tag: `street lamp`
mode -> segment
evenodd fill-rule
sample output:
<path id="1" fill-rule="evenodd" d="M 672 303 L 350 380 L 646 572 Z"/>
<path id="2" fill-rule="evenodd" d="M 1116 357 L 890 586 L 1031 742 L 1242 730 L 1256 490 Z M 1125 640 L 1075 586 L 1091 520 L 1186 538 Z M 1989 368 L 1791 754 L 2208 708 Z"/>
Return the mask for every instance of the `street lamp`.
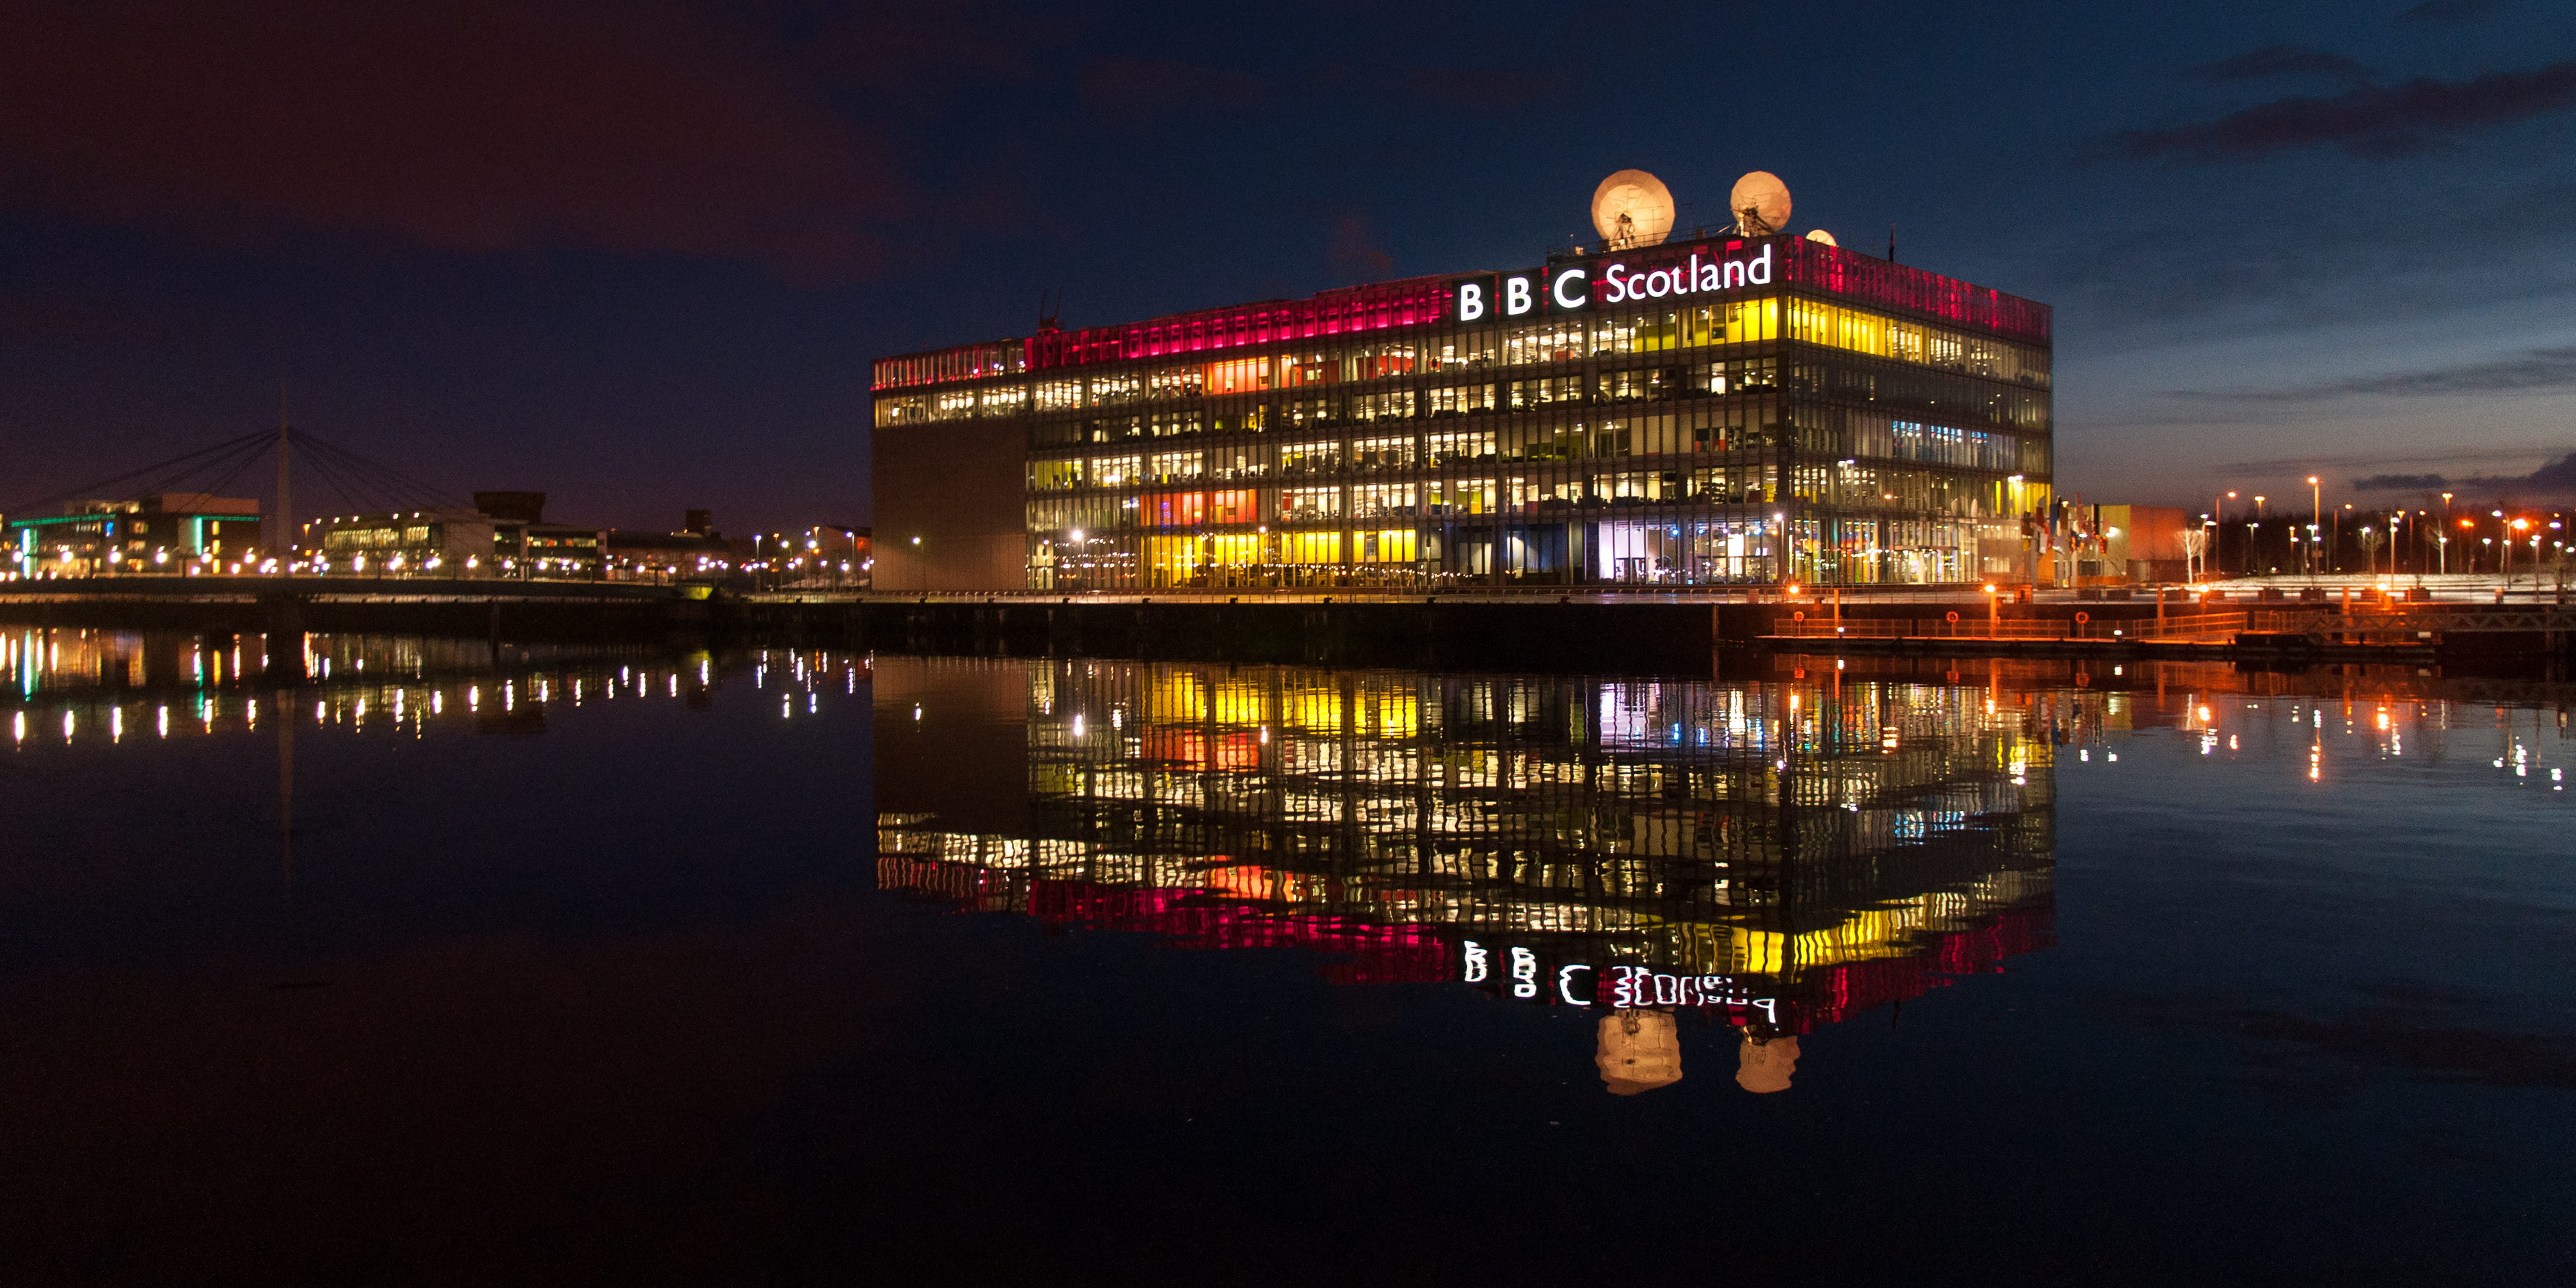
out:
<path id="1" fill-rule="evenodd" d="M 2455 494 L 2448 492 L 2440 493 L 2444 509 L 2442 524 L 2440 529 L 2445 535 L 2445 548 L 2447 543 L 2447 530 L 2450 525 L 2450 504 Z M 2446 573 L 2446 560 L 2441 571 Z"/>
<path id="2" fill-rule="evenodd" d="M 2253 540 L 2251 533 L 2253 528 L 2258 528 L 2266 516 L 2265 505 L 2267 498 L 2259 494 L 2254 498 L 2257 504 L 2257 519 L 2249 528 L 2249 543 Z M 2255 553 L 2249 544 L 2249 562 L 2248 571 L 2251 575 L 2256 572 L 2254 564 Z"/>
<path id="3" fill-rule="evenodd" d="M 2321 498 L 2320 482 L 2318 476 L 2307 476 L 2312 489 L 2312 522 L 2310 526 L 2308 548 L 2305 560 L 2306 570 L 2312 577 L 2315 572 L 2315 547 L 2317 534 L 2322 525 Z"/>
<path id="4" fill-rule="evenodd" d="M 2224 499 L 2236 499 L 2238 493 L 2228 490 L 2215 504 L 2213 541 L 2224 531 Z M 2223 574 L 2223 559 L 2221 559 L 2219 571 Z"/>

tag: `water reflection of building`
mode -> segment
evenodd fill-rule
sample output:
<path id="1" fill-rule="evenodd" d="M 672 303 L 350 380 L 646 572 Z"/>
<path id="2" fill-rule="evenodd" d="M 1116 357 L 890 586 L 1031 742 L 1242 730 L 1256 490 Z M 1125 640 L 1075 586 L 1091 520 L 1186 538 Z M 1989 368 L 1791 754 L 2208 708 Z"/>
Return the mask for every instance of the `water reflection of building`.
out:
<path id="1" fill-rule="evenodd" d="M 1302 943 L 1344 955 L 1327 972 L 1343 980 L 1463 980 L 1510 999 L 1631 1011 L 1706 1010 L 1762 1036 L 1800 1033 L 2050 942 L 2051 716 L 1958 686 L 1877 682 L 1645 682 L 1061 662 L 1027 669 L 1027 836 L 950 833 L 923 815 L 885 817 L 879 875 L 884 883 L 1060 921 L 1160 930 L 1207 948 Z"/>
<path id="2" fill-rule="evenodd" d="M 704 709 L 729 676 L 776 700 L 783 720 L 815 716 L 826 698 L 855 700 L 869 673 L 865 656 L 816 650 L 758 649 L 721 653 L 653 645 L 549 645 L 365 634 L 148 631 L 0 627 L 0 715 L 13 750 L 64 744 L 225 735 L 259 730 L 287 709 L 302 723 L 346 731 L 418 735 L 444 725 L 502 734 L 542 733 L 548 708 L 622 701 L 671 702 Z"/>

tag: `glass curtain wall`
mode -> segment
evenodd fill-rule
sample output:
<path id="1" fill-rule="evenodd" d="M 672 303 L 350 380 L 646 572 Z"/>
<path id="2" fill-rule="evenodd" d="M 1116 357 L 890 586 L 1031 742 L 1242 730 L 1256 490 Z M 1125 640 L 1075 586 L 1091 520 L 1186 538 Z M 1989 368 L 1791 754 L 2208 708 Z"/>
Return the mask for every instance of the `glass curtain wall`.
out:
<path id="1" fill-rule="evenodd" d="M 1195 362 L 1164 358 L 980 377 L 961 386 L 879 398 L 879 424 L 1008 415 L 1027 427 L 1026 523 L 1031 590 L 1391 588 L 1935 584 L 1972 582 L 2005 571 L 2023 540 L 2022 515 L 2046 510 L 2051 496 L 2049 349 L 1786 292 L 1707 304 L 1610 309 L 1505 326 L 1427 326 Z"/>

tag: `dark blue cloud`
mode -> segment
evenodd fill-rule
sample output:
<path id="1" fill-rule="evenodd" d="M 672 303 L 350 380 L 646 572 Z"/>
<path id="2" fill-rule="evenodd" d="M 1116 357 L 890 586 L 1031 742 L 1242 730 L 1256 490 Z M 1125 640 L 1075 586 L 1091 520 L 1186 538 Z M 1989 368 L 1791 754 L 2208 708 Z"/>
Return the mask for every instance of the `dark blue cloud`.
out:
<path id="1" fill-rule="evenodd" d="M 2442 23 L 2463 21 L 2487 15 L 2499 9 L 2498 0 L 2427 0 L 2397 14 L 2397 21 L 2416 23 Z"/>
<path id="2" fill-rule="evenodd" d="M 2225 59 L 2197 65 L 2187 70 L 2189 77 L 2211 83 L 2226 83 L 2304 75 L 2321 76 L 2356 84 L 2370 80 L 2369 70 L 2353 58 L 2308 46 L 2278 43 Z"/>
<path id="3" fill-rule="evenodd" d="M 2457 492 L 2509 496 L 2534 496 L 2547 497 L 2576 496 L 2576 450 L 2525 475 L 2474 475 L 2454 480 L 2438 474 L 2383 474 L 2352 480 L 2351 487 L 2357 491 Z"/>
<path id="4" fill-rule="evenodd" d="M 2576 346 L 2531 349 L 2508 357 L 2385 376 L 2357 378 L 2286 390 L 2218 396 L 2279 401 L 2309 401 L 2357 395 L 2410 396 L 2449 396 L 2487 394 L 2518 394 L 2576 389 Z"/>
<path id="5" fill-rule="evenodd" d="M 2362 156 L 2380 157 L 2419 151 L 2448 136 L 2576 108 L 2576 61 L 2565 61 L 2524 72 L 2489 73 L 2460 82 L 2421 77 L 2388 87 L 2361 86 L 2332 97 L 2293 96 L 2251 107 L 2208 122 L 2170 128 L 2123 131 L 2111 140 L 2116 151 L 2132 159 L 2211 161 L 2251 159 L 2298 149 L 2331 146 Z"/>

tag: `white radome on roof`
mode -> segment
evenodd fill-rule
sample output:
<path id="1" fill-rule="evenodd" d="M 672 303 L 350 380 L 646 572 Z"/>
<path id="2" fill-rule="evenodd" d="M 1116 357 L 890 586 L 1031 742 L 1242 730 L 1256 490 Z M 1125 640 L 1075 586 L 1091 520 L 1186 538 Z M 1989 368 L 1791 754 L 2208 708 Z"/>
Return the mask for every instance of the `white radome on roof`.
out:
<path id="1" fill-rule="evenodd" d="M 1757 170 L 1746 174 L 1737 181 L 1730 194 L 1729 210 L 1735 216 L 1738 233 L 1750 236 L 1768 235 L 1786 227 L 1793 209 L 1790 192 L 1784 183 L 1770 172 Z"/>
<path id="2" fill-rule="evenodd" d="M 1638 169 L 1623 169 L 1605 178 L 1597 188 L 1592 201 L 1592 219 L 1597 232 L 1615 249 L 1660 245 L 1672 231 L 1676 206 L 1668 188 L 1652 174 Z"/>

